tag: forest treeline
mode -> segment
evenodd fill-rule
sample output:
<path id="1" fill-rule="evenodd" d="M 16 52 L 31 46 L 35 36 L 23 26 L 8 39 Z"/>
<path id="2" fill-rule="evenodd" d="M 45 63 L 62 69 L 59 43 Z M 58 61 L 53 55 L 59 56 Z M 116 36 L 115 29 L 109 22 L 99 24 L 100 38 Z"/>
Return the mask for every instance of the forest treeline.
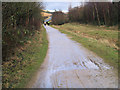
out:
<path id="1" fill-rule="evenodd" d="M 19 46 L 24 44 L 27 40 L 29 36 L 33 36 L 35 31 L 36 30 L 40 30 L 41 20 L 42 22 L 41 10 L 43 7 L 42 8 L 42 3 L 32 2 L 3 2 L 2 5 L 2 35 L 2 55 L 3 63 L 9 60 L 9 56 L 14 55 L 14 49 Z"/>
<path id="2" fill-rule="evenodd" d="M 112 3 L 114 2 L 87 2 L 83 4 L 81 2 L 81 5 L 73 8 L 70 6 L 69 5 L 69 10 L 68 14 L 69 22 L 78 22 L 82 24 L 87 24 L 100 25 L 104 25 L 108 26 L 117 25 L 118 23 L 118 2 Z M 64 17 L 61 17 L 61 21 L 63 18 Z M 57 21 L 57 16 L 56 19 Z"/>
<path id="3" fill-rule="evenodd" d="M 117 3 L 105 2 L 87 2 L 89 3 L 85 3 L 85 4 L 80 6 L 80 7 L 71 8 L 71 6 L 69 7 L 69 11 L 68 16 L 70 21 L 72 22 L 76 22 L 88 24 L 91 23 L 89 24 L 104 25 L 109 25 L 107 26 L 117 25 L 118 23 L 118 3 L 116 2 Z"/>

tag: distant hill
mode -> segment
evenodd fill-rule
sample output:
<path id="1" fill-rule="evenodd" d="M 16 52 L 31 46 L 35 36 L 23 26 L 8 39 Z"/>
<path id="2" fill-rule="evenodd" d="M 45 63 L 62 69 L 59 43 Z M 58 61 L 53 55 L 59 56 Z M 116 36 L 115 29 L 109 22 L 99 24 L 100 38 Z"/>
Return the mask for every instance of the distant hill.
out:
<path id="1" fill-rule="evenodd" d="M 52 16 L 52 13 L 54 13 L 47 10 L 42 10 L 42 13 L 43 17 L 48 17 Z"/>
<path id="2" fill-rule="evenodd" d="M 43 17 L 48 17 L 53 15 L 49 13 L 42 12 Z"/>

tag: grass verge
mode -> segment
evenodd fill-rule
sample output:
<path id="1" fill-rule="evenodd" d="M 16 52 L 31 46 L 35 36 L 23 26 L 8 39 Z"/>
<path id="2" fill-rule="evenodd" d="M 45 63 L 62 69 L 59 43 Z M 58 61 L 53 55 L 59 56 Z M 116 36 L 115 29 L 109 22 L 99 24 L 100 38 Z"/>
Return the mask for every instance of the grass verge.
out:
<path id="1" fill-rule="evenodd" d="M 34 36 L 27 41 L 24 46 L 18 49 L 16 49 L 16 53 L 15 54 L 11 59 L 9 62 L 4 63 L 3 68 L 3 88 L 22 88 L 26 87 L 26 86 L 31 79 L 31 78 L 34 74 L 39 68 L 42 63 L 43 62 L 47 52 L 48 46 L 48 44 L 46 32 L 45 27 L 44 29 L 43 25 L 40 31 L 36 31 Z"/>
<path id="2" fill-rule="evenodd" d="M 105 62 L 112 66 L 116 69 L 118 68 L 118 49 L 119 49 L 117 45 L 118 43 L 118 32 L 117 30 L 113 30 L 110 28 L 99 27 L 90 25 L 85 25 L 73 23 L 70 23 L 66 24 L 58 26 L 53 25 L 51 26 L 57 29 L 63 33 L 64 33 L 71 37 L 71 39 L 72 39 L 80 43 L 85 47 L 94 52 L 99 56 L 105 60 Z"/>

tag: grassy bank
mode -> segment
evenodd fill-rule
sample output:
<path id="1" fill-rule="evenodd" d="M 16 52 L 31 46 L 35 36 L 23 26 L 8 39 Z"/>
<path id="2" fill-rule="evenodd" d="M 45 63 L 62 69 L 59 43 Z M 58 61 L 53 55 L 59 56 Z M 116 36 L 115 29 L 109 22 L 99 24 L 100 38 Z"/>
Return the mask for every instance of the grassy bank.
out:
<path id="1" fill-rule="evenodd" d="M 105 61 L 106 62 L 110 64 L 110 65 L 115 67 L 116 69 L 118 66 L 118 48 L 119 50 L 118 45 L 118 34 L 117 27 L 101 27 L 89 25 L 86 25 L 74 23 L 69 23 L 67 24 L 62 25 L 56 26 L 58 25 L 52 25 L 52 27 L 56 28 L 61 31 L 61 32 L 66 34 L 72 38 L 74 40 L 80 43 L 85 47 L 94 52 L 99 56 L 103 58 Z"/>
<path id="2" fill-rule="evenodd" d="M 43 62 L 47 52 L 48 47 L 48 43 L 47 38 L 46 31 L 43 26 L 40 31 L 35 31 L 35 35 L 28 40 L 27 43 L 25 43 L 23 47 L 17 48 L 16 51 L 15 55 L 10 58 L 11 60 L 8 62 L 4 63 L 3 68 L 3 88 L 24 88 L 28 83 L 31 79 L 31 78 L 33 75 L 39 68 L 42 62 Z"/>

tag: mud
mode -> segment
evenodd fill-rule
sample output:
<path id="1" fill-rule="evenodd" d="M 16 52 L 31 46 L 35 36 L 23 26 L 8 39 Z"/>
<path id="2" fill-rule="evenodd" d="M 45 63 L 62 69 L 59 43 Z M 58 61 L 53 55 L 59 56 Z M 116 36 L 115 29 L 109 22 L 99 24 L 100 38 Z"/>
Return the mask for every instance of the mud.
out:
<path id="1" fill-rule="evenodd" d="M 30 86 L 28 87 L 35 88 L 117 88 L 118 86 L 118 79 L 117 74 L 115 74 L 113 67 L 109 66 L 108 64 L 104 63 L 103 59 L 97 56 L 97 55 L 83 47 L 82 45 L 68 38 L 66 34 L 61 33 L 57 30 L 49 26 L 45 26 L 48 35 L 49 43 L 49 47 L 47 55 L 45 60 L 37 74 L 35 82 Z"/>

